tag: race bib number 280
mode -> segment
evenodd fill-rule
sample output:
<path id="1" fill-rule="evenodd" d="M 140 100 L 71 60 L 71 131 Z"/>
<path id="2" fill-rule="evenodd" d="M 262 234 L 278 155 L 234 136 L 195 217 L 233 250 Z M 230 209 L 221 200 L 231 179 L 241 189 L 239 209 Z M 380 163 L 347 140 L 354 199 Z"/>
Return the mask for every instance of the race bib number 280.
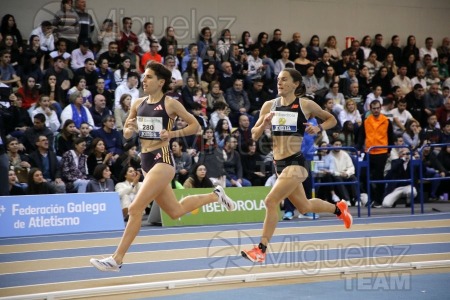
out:
<path id="1" fill-rule="evenodd" d="M 137 117 L 137 122 L 139 134 L 140 139 L 141 138 L 154 139 L 159 139 L 160 137 L 160 132 L 161 132 L 163 128 L 162 123 L 162 117 Z"/>

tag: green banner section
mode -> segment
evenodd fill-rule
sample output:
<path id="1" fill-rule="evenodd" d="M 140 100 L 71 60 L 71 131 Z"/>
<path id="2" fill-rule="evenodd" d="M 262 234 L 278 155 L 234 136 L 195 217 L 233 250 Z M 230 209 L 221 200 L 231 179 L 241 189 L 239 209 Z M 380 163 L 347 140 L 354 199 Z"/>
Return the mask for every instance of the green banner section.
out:
<path id="1" fill-rule="evenodd" d="M 175 220 L 171 219 L 166 213 L 161 210 L 162 225 L 166 227 L 178 226 L 195 225 L 228 224 L 254 222 L 260 222 L 264 221 L 266 209 L 265 208 L 264 199 L 272 187 L 243 187 L 241 188 L 225 188 L 225 193 L 237 203 L 237 209 L 232 212 L 227 211 L 226 208 L 217 202 L 212 203 L 201 207 Z M 200 189 L 186 189 L 174 190 L 176 196 L 178 200 L 189 195 L 204 194 L 212 192 L 212 188 L 202 188 Z"/>

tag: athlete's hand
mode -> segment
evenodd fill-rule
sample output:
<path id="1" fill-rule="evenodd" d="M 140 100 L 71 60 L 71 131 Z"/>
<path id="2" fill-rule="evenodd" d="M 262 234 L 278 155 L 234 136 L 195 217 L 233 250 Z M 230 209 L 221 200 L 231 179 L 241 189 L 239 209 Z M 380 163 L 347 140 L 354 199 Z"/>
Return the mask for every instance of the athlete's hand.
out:
<path id="1" fill-rule="evenodd" d="M 264 124 L 267 125 L 271 125 L 271 121 L 275 113 L 276 112 L 269 112 L 269 113 L 265 115 L 264 120 Z"/>
<path id="2" fill-rule="evenodd" d="M 170 136 L 169 131 L 168 131 L 164 129 L 160 132 L 160 138 L 162 141 L 166 141 L 170 140 Z"/>
<path id="3" fill-rule="evenodd" d="M 135 121 L 137 120 L 134 118 L 130 118 L 132 119 L 127 119 L 127 121 L 125 123 L 124 127 L 131 130 L 137 130 L 137 125 Z"/>
<path id="4" fill-rule="evenodd" d="M 308 123 L 303 123 L 303 124 L 305 127 L 305 132 L 311 135 L 315 135 L 320 132 L 320 128 L 317 126 L 313 126 L 312 124 Z"/>

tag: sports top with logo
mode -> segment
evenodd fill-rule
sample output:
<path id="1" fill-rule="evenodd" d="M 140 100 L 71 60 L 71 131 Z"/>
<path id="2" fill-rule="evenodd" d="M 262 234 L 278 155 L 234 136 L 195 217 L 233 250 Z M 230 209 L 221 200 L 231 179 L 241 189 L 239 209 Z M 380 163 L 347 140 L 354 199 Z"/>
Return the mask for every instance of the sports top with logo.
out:
<path id="1" fill-rule="evenodd" d="M 149 140 L 153 140 L 160 139 L 160 132 L 164 129 L 170 131 L 174 124 L 174 120 L 170 118 L 166 111 L 165 104 L 165 96 L 163 96 L 161 100 L 156 103 L 147 103 L 148 98 L 141 102 L 141 103 L 137 109 L 137 116 L 138 134 L 139 138 Z"/>
<path id="2" fill-rule="evenodd" d="M 296 98 L 293 103 L 287 106 L 281 106 L 281 98 L 276 98 L 272 104 L 271 111 L 275 112 L 271 122 L 272 124 L 272 134 L 275 136 L 289 136 L 298 135 L 303 136 L 305 131 L 305 125 L 302 124 L 308 122 L 302 110 L 300 99 Z"/>

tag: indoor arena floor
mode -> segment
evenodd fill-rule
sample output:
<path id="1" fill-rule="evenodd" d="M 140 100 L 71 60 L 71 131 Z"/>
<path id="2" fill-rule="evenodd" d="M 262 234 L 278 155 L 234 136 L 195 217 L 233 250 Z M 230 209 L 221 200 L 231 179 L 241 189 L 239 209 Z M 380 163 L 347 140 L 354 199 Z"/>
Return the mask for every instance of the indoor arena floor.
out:
<path id="1" fill-rule="evenodd" d="M 148 299 L 236 299 L 250 297 L 269 299 L 392 299 L 396 298 L 421 299 L 448 299 L 450 272 L 450 203 L 432 203 L 425 206 L 425 214 L 420 214 L 416 204 L 416 215 L 410 215 L 408 209 L 402 208 L 372 210 L 372 216 L 357 218 L 353 207 L 354 223 L 350 230 L 345 229 L 341 221 L 331 216 L 314 220 L 298 219 L 280 222 L 273 238 L 264 264 L 254 264 L 240 256 L 240 251 L 258 244 L 262 223 L 166 228 L 144 225 L 127 255 L 121 271 L 117 273 L 106 273 L 98 271 L 89 265 L 89 258 L 111 255 L 123 232 L 107 232 L 0 239 L 0 299 Z"/>

